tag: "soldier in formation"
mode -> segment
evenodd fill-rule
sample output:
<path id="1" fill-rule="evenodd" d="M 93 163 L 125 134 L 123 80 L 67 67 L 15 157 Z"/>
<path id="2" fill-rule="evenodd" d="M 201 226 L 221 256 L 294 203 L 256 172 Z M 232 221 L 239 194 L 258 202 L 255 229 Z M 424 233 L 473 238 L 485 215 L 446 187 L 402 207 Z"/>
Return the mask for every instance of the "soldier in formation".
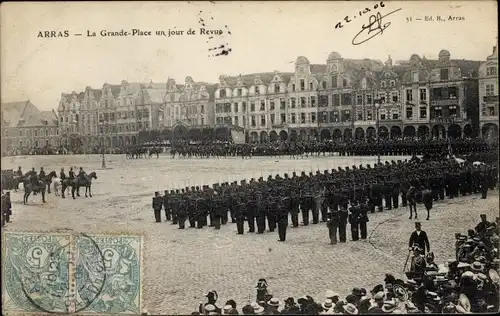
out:
<path id="1" fill-rule="evenodd" d="M 302 225 L 317 224 L 321 221 L 327 224 L 331 243 L 347 242 L 347 225 L 350 225 L 351 237 L 354 241 L 367 238 L 368 213 L 393 209 L 399 207 L 400 200 L 410 206 L 410 219 L 416 213 L 417 202 L 423 202 L 428 211 L 428 219 L 434 198 L 432 190 L 436 189 L 438 201 L 446 196 L 451 199 L 458 196 L 457 192 L 461 192 L 465 195 L 479 193 L 482 188 L 493 189 L 496 185 L 497 174 L 495 165 L 485 165 L 459 164 L 456 160 L 424 161 L 392 161 L 373 165 L 345 167 L 313 173 L 301 172 L 300 177 L 296 174 L 272 177 L 246 180 L 231 183 L 225 182 L 207 186 L 186 188 L 168 191 L 154 205 L 165 207 L 166 220 L 179 225 L 180 230 L 184 228 L 184 222 L 189 218 L 189 226 L 200 228 L 207 226 L 217 229 L 233 220 L 237 223 L 237 234 L 243 234 L 246 220 L 249 233 L 263 234 L 267 230 L 271 232 L 278 228 L 281 237 L 285 238 L 283 233 L 288 225 L 288 217 L 285 223 L 284 213 L 291 214 L 292 227 L 299 227 L 299 213 L 301 213 Z"/>
<path id="2" fill-rule="evenodd" d="M 6 223 L 10 223 L 11 222 L 10 218 L 12 214 L 12 206 L 10 196 L 10 192 L 8 191 L 4 193 L 2 190 L 1 199 L 1 226 L 4 227 Z"/>
<path id="3" fill-rule="evenodd" d="M 358 139 L 337 140 L 285 141 L 278 141 L 266 143 L 242 144 L 235 144 L 229 141 L 219 142 L 212 141 L 198 142 L 178 142 L 172 146 L 171 153 L 173 157 L 188 158 L 216 158 L 232 156 L 240 156 L 245 159 L 254 156 L 270 156 L 275 157 L 288 156 L 292 158 L 316 157 L 321 155 L 360 156 L 374 156 L 379 154 L 384 156 L 421 155 L 432 157 L 445 157 L 451 148 L 453 154 L 484 153 L 496 150 L 495 144 L 488 144 L 482 139 L 455 139 L 451 140 L 423 138 L 419 139 L 407 137 L 398 139 L 381 138 L 378 142 L 373 139 L 362 140 Z M 144 146 L 136 146 L 134 151 L 146 153 L 148 149 Z"/>

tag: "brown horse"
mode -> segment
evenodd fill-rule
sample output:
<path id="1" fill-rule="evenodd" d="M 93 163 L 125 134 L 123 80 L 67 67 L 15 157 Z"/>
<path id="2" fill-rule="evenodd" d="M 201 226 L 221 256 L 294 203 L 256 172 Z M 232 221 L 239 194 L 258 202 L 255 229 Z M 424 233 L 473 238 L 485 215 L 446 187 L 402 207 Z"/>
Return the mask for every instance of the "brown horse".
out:
<path id="1" fill-rule="evenodd" d="M 71 191 L 73 199 L 75 199 L 75 195 L 74 194 L 76 190 L 77 196 L 80 196 L 79 191 L 80 187 L 85 187 L 85 197 L 87 197 L 87 193 L 88 191 L 90 197 L 92 197 L 91 191 L 92 179 L 97 179 L 97 177 L 96 172 L 92 172 L 87 175 L 85 175 L 83 179 L 79 178 L 74 179 L 72 185 L 72 189 Z"/>
<path id="2" fill-rule="evenodd" d="M 23 201 L 24 204 L 27 204 L 29 195 L 33 192 L 40 193 L 41 193 L 42 197 L 42 202 L 46 204 L 45 197 L 45 193 L 47 186 L 51 183 L 53 178 L 56 177 L 56 173 L 57 172 L 53 171 L 46 175 L 46 176 L 39 179 L 37 183 L 34 183 L 28 180 L 24 180 L 23 185 L 25 191 Z"/>

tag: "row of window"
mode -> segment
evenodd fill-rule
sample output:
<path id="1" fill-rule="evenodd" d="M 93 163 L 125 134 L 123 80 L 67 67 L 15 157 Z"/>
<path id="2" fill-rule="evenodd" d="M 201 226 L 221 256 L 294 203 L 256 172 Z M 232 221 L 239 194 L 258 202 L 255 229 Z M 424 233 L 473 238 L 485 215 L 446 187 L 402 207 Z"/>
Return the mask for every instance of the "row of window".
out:
<path id="1" fill-rule="evenodd" d="M 182 94 L 176 93 L 172 93 L 167 95 L 166 100 L 168 102 L 177 102 L 192 101 L 196 101 L 200 100 L 200 98 L 198 94 L 186 94 L 180 93 Z"/>
<path id="2" fill-rule="evenodd" d="M 164 126 L 173 126 L 173 123 L 179 119 L 184 120 L 187 118 L 184 117 L 167 117 L 164 122 Z M 199 118 L 188 118 L 186 119 L 191 123 L 189 124 L 198 125 L 205 125 L 205 118 L 203 117 Z"/>
<path id="3" fill-rule="evenodd" d="M 331 83 L 330 88 L 345 88 L 349 87 L 349 82 L 347 79 L 343 79 L 340 83 L 338 76 L 332 76 L 330 83 Z M 291 88 L 291 92 L 306 91 L 306 86 L 305 79 L 300 79 L 299 87 L 298 91 L 296 88 L 296 84 L 292 84 Z M 382 80 L 379 85 L 383 88 L 396 86 L 396 80 Z M 440 80 L 443 81 L 449 80 L 449 68 L 444 68 L 440 70 Z M 419 82 L 420 80 L 418 71 L 412 71 L 412 82 Z M 281 84 L 274 84 L 272 92 L 277 93 L 281 92 Z M 222 98 L 228 97 L 226 90 L 222 89 L 219 93 L 219 97 Z M 256 86 L 254 94 L 257 95 L 267 92 L 261 90 L 259 86 Z M 236 91 L 236 96 L 243 96 L 243 89 L 239 87 Z M 314 91 L 313 82 L 309 82 L 308 91 Z M 321 85 L 322 89 L 327 89 L 327 82 L 322 80 Z M 366 81 L 362 81 L 362 89 L 366 89 Z M 496 67 L 495 69 L 489 70 L 491 73 L 496 72 Z M 388 74 L 386 74 L 386 77 L 391 76 Z"/>
<path id="4" fill-rule="evenodd" d="M 55 146 L 59 144 L 59 140 L 57 139 L 47 139 L 43 140 L 35 140 L 32 142 L 31 140 L 27 140 L 24 142 L 21 140 L 20 139 L 18 144 L 20 148 L 24 146 L 29 147 L 35 146 L 33 147 L 40 147 L 47 146 L 52 145 L 50 146 Z"/>
<path id="5" fill-rule="evenodd" d="M 205 113 L 205 106 L 203 105 L 198 105 L 192 104 L 194 105 L 187 105 L 183 107 L 179 106 L 174 106 L 173 108 L 169 107 L 168 106 L 166 110 L 167 116 L 180 115 L 182 112 L 182 114 L 190 116 L 190 115 L 203 114 Z"/>
<path id="6" fill-rule="evenodd" d="M 55 129 L 43 129 L 45 130 L 39 129 L 30 129 L 13 131 L 9 132 L 8 130 L 4 130 L 3 136 L 6 137 L 45 137 L 50 136 L 59 135 L 59 131 L 56 127 Z"/>
<path id="7" fill-rule="evenodd" d="M 298 107 L 303 108 L 312 107 L 328 107 L 329 103 L 334 106 L 347 105 L 352 105 L 352 94 L 348 93 L 342 94 L 334 94 L 330 96 L 321 96 L 317 97 L 313 96 L 309 97 L 303 97 L 297 98 L 293 97 L 289 98 L 289 108 L 293 109 Z M 271 99 L 267 100 L 269 105 L 267 108 L 265 99 L 261 99 L 257 105 L 253 100 L 250 104 L 250 112 L 255 112 L 258 105 L 258 111 L 264 111 L 268 110 L 273 111 L 277 109 L 278 105 L 280 110 L 286 110 L 286 103 L 284 98 L 280 98 L 278 99 Z M 233 112 L 235 113 L 247 111 L 247 102 L 234 102 L 231 109 L 231 103 L 216 103 L 216 113 L 228 113 Z M 396 103 L 400 101 L 398 92 L 396 91 L 389 93 L 383 92 L 379 92 L 377 96 L 379 101 L 381 104 L 392 103 Z M 370 105 L 374 102 L 372 94 L 357 94 L 354 99 L 355 105 Z M 427 101 L 427 96 L 426 89 L 420 89 L 420 101 Z M 412 90 L 406 90 L 407 101 L 413 101 L 413 95 Z M 297 99 L 300 101 L 297 103 Z M 331 104 L 329 101 L 331 98 Z"/>
<path id="8" fill-rule="evenodd" d="M 316 113 L 302 113 L 298 114 L 294 113 L 288 114 L 288 121 L 286 114 L 282 113 L 278 115 L 274 114 L 266 115 L 254 115 L 250 116 L 250 127 L 264 127 L 268 123 L 272 125 L 280 125 L 288 123 L 293 124 L 301 124 L 332 123 L 349 121 L 351 112 L 347 110 L 339 112 L 337 111 L 324 111 Z M 216 121 L 219 124 L 234 124 L 234 125 L 246 127 L 247 116 L 243 116 L 240 125 L 240 117 L 235 115 L 233 119 L 230 115 L 223 117 L 218 117 Z M 400 114 L 398 110 L 392 111 L 388 113 L 384 110 L 379 113 L 380 120 L 400 120 Z M 367 112 L 366 115 L 358 111 L 357 114 L 356 121 L 370 121 L 374 119 L 371 112 Z M 426 111 L 424 115 L 426 116 Z"/>
<path id="9" fill-rule="evenodd" d="M 147 118 L 149 119 L 149 110 L 145 109 L 146 110 L 128 111 L 122 111 L 106 113 L 86 114 L 71 114 L 67 116 L 60 116 L 60 123 L 68 123 L 72 124 L 89 122 L 96 124 L 99 122 L 105 122 L 114 121 L 118 119 L 123 119 L 134 118 L 138 119 Z"/>

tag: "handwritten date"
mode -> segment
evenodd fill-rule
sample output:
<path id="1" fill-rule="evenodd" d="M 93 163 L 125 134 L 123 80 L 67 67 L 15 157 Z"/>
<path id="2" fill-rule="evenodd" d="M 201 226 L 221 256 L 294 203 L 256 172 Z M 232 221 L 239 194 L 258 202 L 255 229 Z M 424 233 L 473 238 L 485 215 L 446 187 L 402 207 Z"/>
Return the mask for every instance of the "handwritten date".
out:
<path id="1" fill-rule="evenodd" d="M 381 1 L 373 6 L 373 8 L 371 9 L 367 7 L 361 11 L 362 10 L 358 11 L 358 15 L 361 16 L 362 16 L 367 13 L 372 11 L 373 10 L 377 10 L 377 9 L 385 7 L 385 5 L 383 1 Z M 351 19 L 349 16 L 345 16 L 344 20 L 346 25 L 348 23 L 349 23 L 358 16 L 354 15 Z M 335 25 L 335 29 L 339 29 L 344 27 L 345 26 L 341 23 L 343 22 L 339 22 Z"/>
<path id="2" fill-rule="evenodd" d="M 363 25 L 361 31 L 353 38 L 352 43 L 354 45 L 359 45 L 363 43 L 380 34 L 383 34 L 383 31 L 388 28 L 391 24 L 391 22 L 382 23 L 382 19 L 392 14 L 401 10 L 402 8 L 395 10 L 382 16 L 380 12 L 376 14 L 369 17 L 368 25 Z"/>

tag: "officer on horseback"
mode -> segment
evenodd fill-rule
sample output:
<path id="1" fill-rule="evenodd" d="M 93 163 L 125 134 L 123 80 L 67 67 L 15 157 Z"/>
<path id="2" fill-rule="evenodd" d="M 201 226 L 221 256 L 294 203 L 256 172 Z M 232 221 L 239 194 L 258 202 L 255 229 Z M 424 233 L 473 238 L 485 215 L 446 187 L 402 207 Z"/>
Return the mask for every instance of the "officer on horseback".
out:
<path id="1" fill-rule="evenodd" d="M 70 180 L 74 180 L 75 176 L 74 174 L 73 167 L 70 167 L 69 175 L 68 179 Z"/>
<path id="2" fill-rule="evenodd" d="M 32 167 L 32 170 L 27 173 L 27 175 L 29 178 L 30 182 L 32 186 L 32 187 L 36 187 L 38 184 L 38 177 L 34 167 Z M 33 195 L 36 195 L 36 191 L 34 189 L 33 191 Z"/>
<path id="3" fill-rule="evenodd" d="M 40 169 L 39 175 L 39 179 L 43 179 L 46 175 L 44 170 L 42 166 Z"/>
<path id="4" fill-rule="evenodd" d="M 79 172 L 77 176 L 77 178 L 80 180 L 84 180 L 85 178 L 85 174 L 86 176 L 85 172 L 84 172 L 82 167 L 80 167 Z"/>
<path id="5" fill-rule="evenodd" d="M 16 170 L 16 175 L 17 177 L 21 177 L 23 176 L 23 172 L 22 171 L 21 166 L 19 166 L 17 172 Z"/>

